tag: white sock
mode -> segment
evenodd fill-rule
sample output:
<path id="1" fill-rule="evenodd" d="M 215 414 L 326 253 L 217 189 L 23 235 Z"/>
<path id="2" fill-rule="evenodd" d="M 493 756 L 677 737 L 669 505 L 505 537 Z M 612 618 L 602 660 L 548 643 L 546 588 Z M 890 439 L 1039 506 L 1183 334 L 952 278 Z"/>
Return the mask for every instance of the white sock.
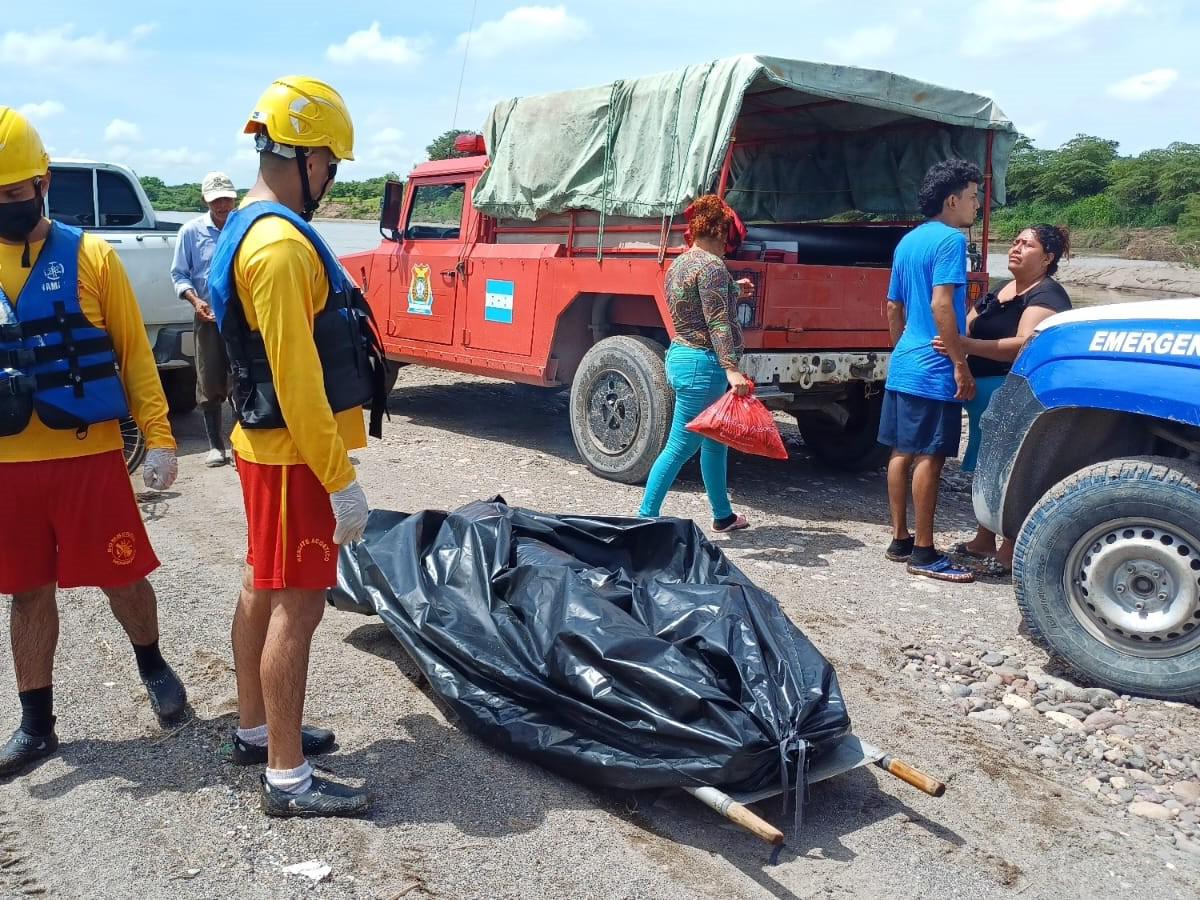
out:
<path id="1" fill-rule="evenodd" d="M 238 728 L 236 731 L 237 737 L 243 742 L 254 746 L 263 747 L 267 746 L 268 740 L 268 733 L 266 723 L 254 728 L 246 729 Z"/>
<path id="2" fill-rule="evenodd" d="M 311 787 L 313 770 L 311 765 L 306 759 L 300 766 L 293 769 L 282 770 L 267 768 L 265 773 L 267 782 L 272 788 L 289 793 L 297 794 L 306 792 Z"/>

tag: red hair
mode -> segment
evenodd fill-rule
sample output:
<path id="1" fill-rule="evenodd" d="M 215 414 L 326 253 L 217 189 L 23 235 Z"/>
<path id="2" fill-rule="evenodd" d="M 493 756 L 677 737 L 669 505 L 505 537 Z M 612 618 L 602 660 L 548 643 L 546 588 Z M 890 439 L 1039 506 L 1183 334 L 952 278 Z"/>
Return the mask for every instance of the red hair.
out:
<path id="1" fill-rule="evenodd" d="M 727 252 L 732 252 L 746 237 L 745 227 L 736 212 L 722 199 L 715 194 L 708 194 L 697 198 L 683 213 L 688 226 L 684 236 L 686 244 L 692 246 L 696 237 L 726 240 Z"/>
<path id="2" fill-rule="evenodd" d="M 694 238 L 699 237 L 715 239 L 725 238 L 728 234 L 733 212 L 715 193 L 698 197 L 691 206 L 690 231 Z"/>

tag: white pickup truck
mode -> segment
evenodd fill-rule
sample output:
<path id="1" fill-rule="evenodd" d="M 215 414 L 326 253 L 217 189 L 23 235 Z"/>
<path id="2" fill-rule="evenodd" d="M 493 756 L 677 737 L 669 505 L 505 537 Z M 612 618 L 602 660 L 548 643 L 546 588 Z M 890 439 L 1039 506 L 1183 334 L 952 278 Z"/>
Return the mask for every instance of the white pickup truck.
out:
<path id="1" fill-rule="evenodd" d="M 48 215 L 55 220 L 92 232 L 114 246 L 127 271 L 140 307 L 172 412 L 187 412 L 196 405 L 192 308 L 176 296 L 169 273 L 180 223 L 160 222 L 134 172 L 114 163 L 62 159 L 51 163 L 52 180 L 48 200 Z"/>

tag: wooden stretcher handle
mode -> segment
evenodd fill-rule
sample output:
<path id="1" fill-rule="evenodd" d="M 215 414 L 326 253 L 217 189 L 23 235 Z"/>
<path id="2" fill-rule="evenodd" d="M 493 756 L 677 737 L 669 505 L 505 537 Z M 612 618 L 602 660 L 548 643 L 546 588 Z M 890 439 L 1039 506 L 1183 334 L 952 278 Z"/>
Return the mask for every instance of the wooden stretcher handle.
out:
<path id="1" fill-rule="evenodd" d="M 775 846 L 781 846 L 784 841 L 783 833 L 742 804 L 734 800 L 718 788 L 707 787 L 684 787 L 684 790 L 691 794 L 703 803 L 762 840 Z"/>
<path id="2" fill-rule="evenodd" d="M 946 788 L 944 783 L 900 760 L 890 756 L 884 756 L 876 762 L 878 766 L 894 776 L 927 794 L 934 797 L 940 797 L 944 795 Z"/>
<path id="3" fill-rule="evenodd" d="M 730 805 L 726 816 L 733 822 L 749 831 L 761 839 L 775 846 L 781 845 L 784 841 L 783 833 L 757 815 L 741 803 L 734 801 Z"/>

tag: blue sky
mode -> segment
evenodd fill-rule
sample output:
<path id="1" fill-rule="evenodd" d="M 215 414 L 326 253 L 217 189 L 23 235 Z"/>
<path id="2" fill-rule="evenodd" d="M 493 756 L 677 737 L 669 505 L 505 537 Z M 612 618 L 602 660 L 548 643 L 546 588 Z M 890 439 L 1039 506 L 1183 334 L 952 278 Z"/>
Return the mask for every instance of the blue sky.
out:
<path id="1" fill-rule="evenodd" d="M 986 94 L 1042 146 L 1056 146 L 1080 131 L 1118 139 L 1123 152 L 1135 152 L 1177 141 L 1200 142 L 1200 62 L 1200 4 L 1187 0 L 907 0 L 903 3 L 847 0 L 743 0 L 739 2 L 602 0 L 530 3 L 478 0 L 457 126 L 480 127 L 494 102 L 515 96 L 603 83 L 742 52 L 863 65 Z M 53 155 L 120 161 L 172 183 L 197 180 L 210 169 L 225 169 L 240 186 L 252 179 L 255 155 L 240 129 L 259 92 L 277 75 L 299 73 L 325 78 L 342 92 L 355 119 L 357 163 L 344 167 L 344 177 L 355 179 L 411 168 L 431 139 L 451 126 L 473 0 L 424 3 L 290 0 L 131 3 L 70 1 L 9 5 L 0 21 L 0 103 L 24 109 L 37 123 Z"/>

